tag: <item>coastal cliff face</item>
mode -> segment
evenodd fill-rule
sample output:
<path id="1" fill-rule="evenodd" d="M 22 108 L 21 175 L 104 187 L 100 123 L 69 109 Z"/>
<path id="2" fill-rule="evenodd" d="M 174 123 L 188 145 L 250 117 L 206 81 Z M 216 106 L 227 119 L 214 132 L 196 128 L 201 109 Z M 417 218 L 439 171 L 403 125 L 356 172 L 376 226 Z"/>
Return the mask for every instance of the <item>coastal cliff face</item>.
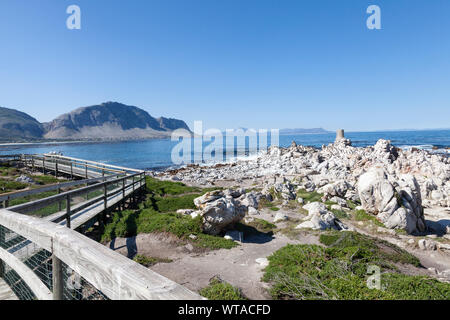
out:
<path id="1" fill-rule="evenodd" d="M 22 112 L 12 109 L 0 108 L 0 139 L 7 141 L 20 141 L 45 139 L 60 140 L 118 140 L 160 138 L 169 137 L 172 131 L 181 128 L 190 132 L 189 128 L 183 120 L 160 117 L 155 118 L 145 111 L 137 107 L 114 102 L 107 102 L 102 104 L 79 108 L 69 113 L 64 114 L 50 122 L 41 124 L 37 120 Z"/>
<path id="2" fill-rule="evenodd" d="M 13 139 L 19 140 L 32 139 L 38 139 L 43 137 L 44 131 L 43 125 L 34 118 L 25 113 L 12 109 L 0 107 L 0 139 L 10 140 Z"/>

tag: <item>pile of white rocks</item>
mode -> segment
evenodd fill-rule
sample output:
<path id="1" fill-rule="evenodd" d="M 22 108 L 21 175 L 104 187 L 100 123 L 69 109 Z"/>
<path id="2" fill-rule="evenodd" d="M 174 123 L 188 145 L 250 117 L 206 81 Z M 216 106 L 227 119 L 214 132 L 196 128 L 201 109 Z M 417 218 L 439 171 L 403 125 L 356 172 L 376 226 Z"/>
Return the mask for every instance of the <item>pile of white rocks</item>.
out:
<path id="1" fill-rule="evenodd" d="M 395 147 L 387 140 L 380 140 L 373 146 L 362 148 L 353 147 L 347 139 L 341 139 L 320 149 L 292 144 L 289 148 L 270 147 L 268 151 L 252 160 L 242 160 L 232 163 L 210 166 L 190 166 L 161 174 L 161 178 L 176 179 L 187 183 L 202 184 L 214 183 L 220 180 L 231 180 L 239 183 L 248 178 L 261 189 L 263 196 L 270 198 L 271 189 L 281 196 L 284 201 L 294 201 L 297 189 L 304 189 L 309 192 L 316 191 L 325 195 L 323 201 L 331 200 L 345 207 L 347 201 L 360 202 L 366 211 L 373 214 L 389 228 L 401 228 L 410 233 L 422 232 L 426 228 L 423 213 L 423 207 L 450 207 L 450 158 L 443 155 L 433 154 L 423 150 L 403 150 Z M 256 208 L 249 203 L 248 207 Z"/>

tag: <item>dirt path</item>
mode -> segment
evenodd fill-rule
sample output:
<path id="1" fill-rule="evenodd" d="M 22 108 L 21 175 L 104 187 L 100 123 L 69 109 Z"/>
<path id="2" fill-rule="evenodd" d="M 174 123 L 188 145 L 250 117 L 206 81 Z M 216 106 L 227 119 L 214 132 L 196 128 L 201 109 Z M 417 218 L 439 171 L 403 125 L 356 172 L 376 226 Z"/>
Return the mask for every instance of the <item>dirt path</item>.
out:
<path id="1" fill-rule="evenodd" d="M 223 280 L 241 289 L 244 295 L 250 299 L 270 299 L 267 289 L 267 285 L 260 280 L 263 275 L 262 269 L 266 267 L 255 260 L 268 257 L 274 252 L 288 244 L 319 244 L 317 233 L 304 231 L 295 240 L 291 239 L 279 232 L 272 236 L 262 234 L 247 235 L 243 243 L 234 248 L 209 251 L 192 247 L 171 234 L 163 233 L 141 234 L 136 237 L 126 239 L 118 238 L 109 244 L 110 248 L 130 257 L 140 254 L 150 257 L 164 258 L 174 260 L 169 263 L 158 263 L 150 268 L 156 272 L 194 291 L 198 290 L 208 285 L 211 278 L 218 276 Z M 405 274 L 416 274 L 427 275 L 436 277 L 436 274 L 426 268 L 433 268 L 442 271 L 450 269 L 450 255 L 437 251 L 423 251 L 412 245 L 408 244 L 408 240 L 415 237 L 409 236 L 374 233 L 356 223 L 345 221 L 347 225 L 351 226 L 358 232 L 386 240 L 404 249 L 418 257 L 425 268 L 418 268 L 411 266 L 400 266 Z M 279 212 L 288 216 L 290 220 L 296 220 L 302 216 L 298 211 L 282 208 Z M 264 208 L 259 216 L 254 217 L 272 222 L 276 213 Z M 282 227 L 286 226 L 286 222 L 281 222 L 276 225 Z"/>
<path id="2" fill-rule="evenodd" d="M 159 263 L 151 267 L 151 269 L 166 277 L 195 291 L 207 286 L 211 278 L 217 276 L 242 290 L 243 294 L 250 299 L 269 299 L 265 284 L 261 282 L 263 266 L 254 260 L 264 258 L 288 244 L 318 244 L 317 236 L 311 235 L 298 240 L 292 240 L 279 233 L 269 239 L 258 236 L 249 236 L 238 246 L 231 249 L 223 249 L 206 252 L 200 252 L 182 244 L 173 236 L 166 234 L 141 234 L 134 238 L 125 239 L 121 238 L 116 239 L 110 247 L 125 255 L 142 254 L 147 256 L 173 259 L 172 263 Z"/>

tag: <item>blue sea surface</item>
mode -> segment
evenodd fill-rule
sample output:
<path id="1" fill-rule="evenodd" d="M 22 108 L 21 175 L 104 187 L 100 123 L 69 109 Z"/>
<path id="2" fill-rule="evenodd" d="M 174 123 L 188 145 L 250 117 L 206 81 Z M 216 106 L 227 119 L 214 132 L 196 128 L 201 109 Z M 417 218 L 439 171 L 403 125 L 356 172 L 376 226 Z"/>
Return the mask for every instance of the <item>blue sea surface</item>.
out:
<path id="1" fill-rule="evenodd" d="M 133 168 L 142 169 L 161 169 L 174 166 L 171 157 L 172 150 L 179 142 L 168 139 L 156 139 L 152 140 L 111 142 L 50 143 L 5 145 L 0 145 L 0 154 L 42 154 L 54 151 L 61 152 L 67 156 Z M 349 132 L 344 135 L 352 140 L 353 146 L 362 147 L 373 145 L 380 139 L 391 140 L 392 144 L 402 148 L 415 147 L 429 150 L 438 149 L 433 151 L 447 153 L 450 146 L 450 130 L 425 130 L 421 131 L 395 131 L 373 132 Z M 335 138 L 335 133 L 324 134 L 279 135 L 279 146 L 286 147 L 294 141 L 300 145 L 319 147 L 332 143 Z M 244 148 L 234 146 L 235 156 L 253 155 L 254 151 L 238 152 Z"/>

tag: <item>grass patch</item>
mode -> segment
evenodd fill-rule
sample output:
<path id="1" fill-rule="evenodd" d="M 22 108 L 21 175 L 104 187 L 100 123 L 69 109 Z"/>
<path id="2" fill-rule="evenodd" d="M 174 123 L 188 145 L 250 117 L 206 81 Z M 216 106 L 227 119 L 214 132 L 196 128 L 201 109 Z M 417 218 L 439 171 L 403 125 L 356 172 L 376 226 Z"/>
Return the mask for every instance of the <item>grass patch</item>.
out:
<path id="1" fill-rule="evenodd" d="M 273 235 L 273 231 L 277 228 L 277 226 L 263 219 L 257 219 L 257 218 L 252 221 L 244 224 L 245 223 L 238 223 L 236 224 L 235 229 L 239 231 L 244 233 L 244 235 L 256 234 L 260 234 L 262 233 L 268 235 Z"/>
<path id="2" fill-rule="evenodd" d="M 20 172 L 17 168 L 8 166 L 4 166 L 0 167 L 0 175 L 5 177 L 6 176 L 16 176 L 20 174 Z"/>
<path id="3" fill-rule="evenodd" d="M 247 300 L 242 294 L 239 289 L 226 282 L 216 278 L 213 278 L 210 282 L 208 286 L 200 290 L 199 289 L 199 294 L 206 298 L 210 300 Z"/>
<path id="4" fill-rule="evenodd" d="M 47 175 L 34 175 L 30 177 L 37 183 L 41 185 L 54 184 L 59 182 L 61 181 L 57 178 L 53 176 Z"/>
<path id="5" fill-rule="evenodd" d="M 385 227 L 383 223 L 378 220 L 375 216 L 369 214 L 364 210 L 358 210 L 354 212 L 353 216 L 356 221 L 369 221 L 373 222 L 376 226 Z"/>
<path id="6" fill-rule="evenodd" d="M 280 209 L 280 208 L 273 206 L 268 208 L 272 211 L 279 211 Z"/>
<path id="7" fill-rule="evenodd" d="M 180 182 L 165 181 L 150 177 L 146 176 L 146 188 L 148 192 L 157 195 L 161 196 L 168 195 L 177 195 L 194 192 L 199 192 L 202 190 L 199 188 L 187 186 Z"/>
<path id="8" fill-rule="evenodd" d="M 222 237 L 203 234 L 201 229 L 202 221 L 200 216 L 193 219 L 189 216 L 173 213 L 164 213 L 158 212 L 152 209 L 144 209 L 142 210 L 117 212 L 113 217 L 111 222 L 106 225 L 100 241 L 106 242 L 118 237 L 130 237 L 142 233 L 167 232 L 175 235 L 182 240 L 192 242 L 194 246 L 205 248 L 214 249 L 224 248 L 229 249 L 238 245 L 234 241 L 226 239 Z M 196 235 L 197 239 L 193 240 L 189 239 L 190 234 Z"/>
<path id="9" fill-rule="evenodd" d="M 129 210 L 117 212 L 113 215 L 112 219 L 105 227 L 101 238 L 101 242 L 106 242 L 118 237 L 130 237 L 142 233 L 166 232 L 177 236 L 180 240 L 191 243 L 195 246 L 200 248 L 217 249 L 224 248 L 229 249 L 239 245 L 235 242 L 224 238 L 220 236 L 207 235 L 202 232 L 202 217 L 191 218 L 191 216 L 174 213 L 179 209 L 196 209 L 193 200 L 198 197 L 209 191 L 218 189 L 204 189 L 187 186 L 179 182 L 163 181 L 146 176 L 147 200 L 141 205 L 139 210 Z M 196 235 L 195 239 L 188 238 L 191 235 Z"/>
<path id="10" fill-rule="evenodd" d="M 18 198 L 10 200 L 10 206 L 18 205 L 21 204 L 29 202 L 35 200 L 37 200 L 45 198 L 58 194 L 58 192 L 56 191 L 46 191 L 48 192 L 43 192 L 41 193 L 28 196 L 20 198 Z"/>
<path id="11" fill-rule="evenodd" d="M 144 205 L 145 208 L 152 208 L 156 211 L 163 212 L 174 212 L 179 209 L 194 209 L 196 208 L 193 202 L 194 199 L 202 195 L 200 192 L 195 194 L 191 194 L 178 196 L 168 197 L 159 197 L 149 196 L 147 200 Z"/>
<path id="12" fill-rule="evenodd" d="M 14 181 L 10 181 L 2 179 L 0 179 L 0 193 L 6 193 L 20 190 L 24 189 L 28 187 L 28 184 Z"/>
<path id="13" fill-rule="evenodd" d="M 405 251 L 390 243 L 353 232 L 338 232 L 334 231 L 322 234 L 319 241 L 328 247 L 313 245 L 288 245 L 282 248 L 269 257 L 269 265 L 265 270 L 263 280 L 272 284 L 270 291 L 273 298 L 278 299 L 409 299 L 448 299 L 450 295 L 450 284 L 440 282 L 432 278 L 400 274 L 395 266 L 396 263 L 410 264 L 417 267 L 420 263 L 418 259 Z M 381 272 L 381 280 L 382 290 L 368 288 L 366 283 L 368 275 L 367 270 L 370 265 L 380 266 Z"/>
<path id="14" fill-rule="evenodd" d="M 258 231 L 263 232 L 268 232 L 272 231 L 277 228 L 276 225 L 273 224 L 263 219 L 259 219 L 257 218 L 250 222 L 246 224 L 249 225 L 257 229 Z"/>
<path id="15" fill-rule="evenodd" d="M 317 202 L 321 202 L 321 200 L 323 196 L 324 195 L 317 192 L 308 192 L 304 189 L 302 189 L 297 192 L 297 197 L 299 197 L 303 198 L 305 203 Z"/>
<path id="16" fill-rule="evenodd" d="M 349 218 L 349 216 L 345 211 L 341 210 L 334 209 L 330 209 L 331 212 L 339 219 L 344 219 Z"/>
<path id="17" fill-rule="evenodd" d="M 352 209 L 350 210 L 355 210 L 358 205 L 357 203 L 351 200 L 346 200 L 348 208 Z"/>
<path id="18" fill-rule="evenodd" d="M 154 265 L 158 263 L 169 263 L 173 261 L 173 260 L 165 258 L 151 257 L 146 256 L 144 255 L 138 254 L 132 259 L 136 262 L 146 267 L 149 267 Z"/>
<path id="19" fill-rule="evenodd" d="M 420 267 L 420 260 L 411 254 L 395 245 L 383 240 L 371 237 L 355 232 L 343 232 L 333 231 L 323 234 L 319 237 L 320 242 L 332 248 L 358 250 L 364 252 L 364 256 L 367 261 L 378 263 L 391 267 L 390 262 L 397 263 L 409 264 Z"/>

